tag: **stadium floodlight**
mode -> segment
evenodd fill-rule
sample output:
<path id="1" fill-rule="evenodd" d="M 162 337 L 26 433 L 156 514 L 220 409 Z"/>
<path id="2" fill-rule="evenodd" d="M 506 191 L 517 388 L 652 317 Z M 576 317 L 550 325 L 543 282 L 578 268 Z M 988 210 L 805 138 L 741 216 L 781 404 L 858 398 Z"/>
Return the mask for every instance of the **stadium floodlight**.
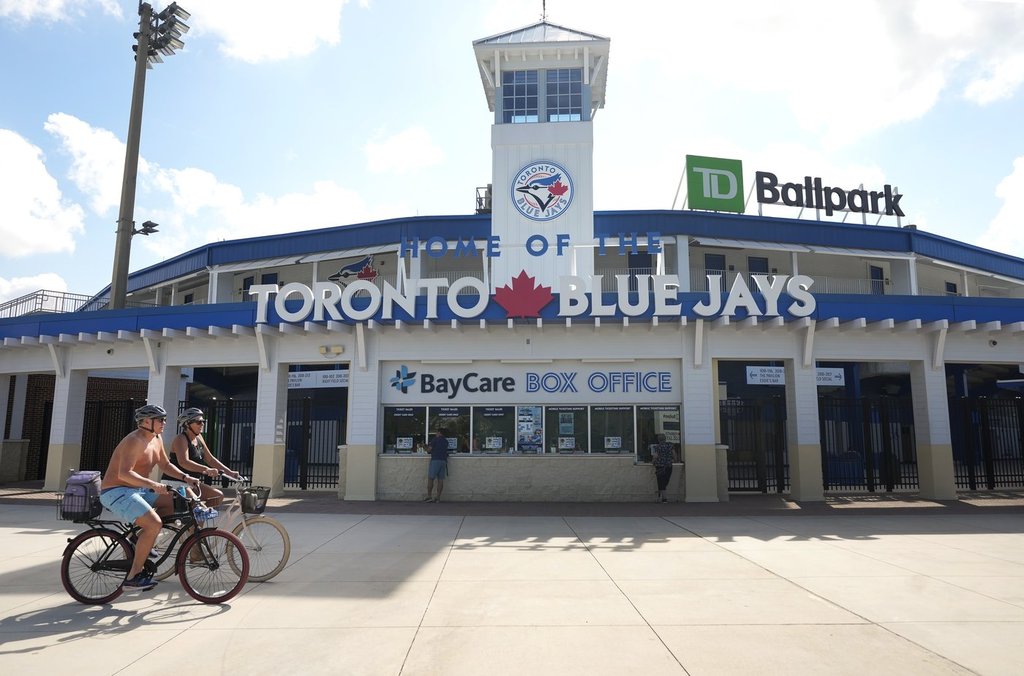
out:
<path id="1" fill-rule="evenodd" d="M 133 46 L 136 63 L 128 131 L 121 197 L 117 227 L 109 305 L 109 309 L 121 309 L 125 307 L 132 235 L 138 234 L 147 235 L 157 232 L 157 224 L 151 221 L 145 221 L 139 230 L 134 227 L 134 211 L 146 70 L 163 61 L 161 55 L 170 56 L 185 46 L 181 38 L 190 28 L 184 22 L 192 15 L 173 2 L 156 15 L 150 2 L 141 2 L 139 6 L 139 31 L 132 34 L 138 43 Z"/>

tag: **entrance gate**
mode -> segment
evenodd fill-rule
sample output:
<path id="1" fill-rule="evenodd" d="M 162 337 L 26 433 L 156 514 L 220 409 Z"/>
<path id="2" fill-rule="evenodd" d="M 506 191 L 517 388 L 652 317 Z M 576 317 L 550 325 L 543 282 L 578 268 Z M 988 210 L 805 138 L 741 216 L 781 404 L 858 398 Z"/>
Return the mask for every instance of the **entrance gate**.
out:
<path id="1" fill-rule="evenodd" d="M 285 486 L 303 489 L 316 488 L 337 488 L 339 479 L 339 464 L 338 447 L 342 439 L 342 422 L 333 416 L 333 409 L 324 410 L 315 406 L 312 398 L 301 398 L 288 401 Z"/>
<path id="2" fill-rule="evenodd" d="M 1024 487 L 1024 398 L 1007 399 L 979 397 L 969 398 L 950 399 L 950 421 L 957 488 L 970 490 Z"/>
<path id="3" fill-rule="evenodd" d="M 909 397 L 867 397 L 855 399 L 824 397 L 819 399 L 819 416 L 824 490 L 877 490 L 916 489 L 919 485 L 914 432 L 912 401 Z"/>
<path id="4" fill-rule="evenodd" d="M 730 491 L 785 492 L 789 487 L 789 472 L 786 441 L 786 413 L 784 400 L 779 396 L 767 399 L 722 399 L 719 404 L 722 443 L 728 445 L 728 486 Z"/>
<path id="5" fill-rule="evenodd" d="M 329 417 L 333 412 L 317 410 L 311 398 L 289 399 L 287 406 L 286 445 L 284 487 L 301 489 L 318 488 L 336 488 L 338 484 L 338 446 L 341 442 L 342 421 Z M 247 476 L 252 476 L 256 412 L 256 400 L 217 400 L 209 402 L 185 402 L 180 406 L 181 411 L 190 406 L 197 406 L 203 409 L 208 422 L 204 436 L 213 451 L 225 464 Z"/>

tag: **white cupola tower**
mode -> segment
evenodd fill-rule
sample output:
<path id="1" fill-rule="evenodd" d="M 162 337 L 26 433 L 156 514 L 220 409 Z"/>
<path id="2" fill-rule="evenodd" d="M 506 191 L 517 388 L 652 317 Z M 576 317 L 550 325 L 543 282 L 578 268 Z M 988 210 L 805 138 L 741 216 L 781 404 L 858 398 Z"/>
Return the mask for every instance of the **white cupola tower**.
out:
<path id="1" fill-rule="evenodd" d="M 593 274 L 593 119 L 597 110 L 604 107 L 610 39 L 542 21 L 531 26 L 474 41 L 473 45 L 488 104 L 494 115 L 491 137 L 492 153 L 492 234 L 501 237 L 501 255 L 491 260 L 491 291 L 506 284 L 523 269 L 541 285 L 557 287 L 558 277 L 571 274 L 589 277 Z M 545 239 L 549 249 L 542 255 L 532 255 L 543 250 Z M 561 255 L 557 255 L 560 240 L 564 243 Z"/>

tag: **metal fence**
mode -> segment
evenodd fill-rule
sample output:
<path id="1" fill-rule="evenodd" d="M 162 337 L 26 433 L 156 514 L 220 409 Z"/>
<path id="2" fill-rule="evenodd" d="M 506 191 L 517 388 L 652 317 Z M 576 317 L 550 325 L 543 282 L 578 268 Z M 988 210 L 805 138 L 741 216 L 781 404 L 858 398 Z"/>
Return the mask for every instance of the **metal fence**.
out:
<path id="1" fill-rule="evenodd" d="M 126 400 L 96 401 L 86 401 L 84 411 L 81 455 L 78 469 L 106 471 L 114 450 L 119 442 L 136 428 L 134 417 L 134 410 L 145 403 L 143 400 Z"/>
<path id="2" fill-rule="evenodd" d="M 289 400 L 288 404 L 286 445 L 285 486 L 303 489 L 314 488 L 337 488 L 339 479 L 339 463 L 338 448 L 342 438 L 342 424 L 340 420 L 326 416 L 324 411 L 316 411 L 310 398 Z"/>
<path id="3" fill-rule="evenodd" d="M 731 491 L 785 492 L 789 487 L 789 472 L 786 433 L 786 412 L 784 400 L 779 396 L 767 399 L 727 399 L 720 401 L 721 443 L 728 445 L 728 486 Z"/>
<path id="4" fill-rule="evenodd" d="M 181 402 L 179 406 L 179 414 L 189 407 L 201 408 L 207 421 L 203 434 L 205 440 L 211 451 L 219 460 L 233 470 L 250 477 L 252 477 L 254 449 L 256 410 L 256 401 L 250 400 L 218 399 L 209 401 L 191 401 Z"/>
<path id="5" fill-rule="evenodd" d="M 1024 398 L 998 399 L 976 397 L 950 399 L 950 422 L 957 487 L 969 490 L 1024 487 Z"/>
<path id="6" fill-rule="evenodd" d="M 838 398 L 824 397 L 819 399 L 819 413 L 824 490 L 878 490 L 915 489 L 919 487 L 919 480 L 915 442 L 912 400 L 908 397 L 884 397 Z"/>

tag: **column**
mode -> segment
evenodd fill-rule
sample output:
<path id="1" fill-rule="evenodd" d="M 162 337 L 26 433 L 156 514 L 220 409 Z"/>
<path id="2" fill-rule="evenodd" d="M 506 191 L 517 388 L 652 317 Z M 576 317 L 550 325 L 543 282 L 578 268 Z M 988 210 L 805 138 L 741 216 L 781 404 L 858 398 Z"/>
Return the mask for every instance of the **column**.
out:
<path id="1" fill-rule="evenodd" d="M 164 366 L 157 373 L 150 371 L 147 392 L 147 404 L 153 404 L 161 406 L 167 411 L 168 421 L 162 436 L 165 448 L 170 455 L 170 446 L 177 433 L 177 426 L 176 422 L 179 406 L 179 393 L 181 377 L 181 368 Z M 154 468 L 154 480 L 161 470 Z"/>
<path id="2" fill-rule="evenodd" d="M 254 453 L 253 462 L 253 484 L 271 487 L 271 496 L 280 496 L 283 492 L 286 446 L 288 364 L 272 364 L 268 370 L 260 369 L 258 375 Z"/>
<path id="3" fill-rule="evenodd" d="M 785 360 L 788 459 L 790 471 L 790 492 L 793 499 L 801 501 L 824 501 L 817 385 L 816 366 L 804 367 L 793 360 Z"/>
<path id="4" fill-rule="evenodd" d="M 718 502 L 716 447 L 718 432 L 715 422 L 718 418 L 717 377 L 705 354 L 699 366 L 695 364 L 693 341 L 683 339 L 682 380 L 683 453 L 685 480 L 685 502 Z M 706 327 L 694 328 L 694 331 L 702 330 L 706 332 Z"/>
<path id="5" fill-rule="evenodd" d="M 924 498 L 939 500 L 953 500 L 957 499 L 944 366 L 936 369 L 924 361 L 911 361 L 911 379 L 920 494 Z"/>
<path id="6" fill-rule="evenodd" d="M 12 375 L 0 376 L 0 441 L 3 441 L 6 437 L 4 433 L 7 425 L 7 412 L 10 399 L 10 389 L 11 381 L 18 376 Z"/>
<path id="7" fill-rule="evenodd" d="M 13 398 L 13 405 L 11 409 L 10 439 L 22 439 L 24 435 L 23 423 L 27 399 L 27 388 L 29 376 L 26 373 L 16 377 Z"/>
<path id="8" fill-rule="evenodd" d="M 80 469 L 83 424 L 88 376 L 85 370 L 71 370 L 63 377 L 58 375 L 55 380 L 49 447 L 46 453 L 46 466 L 44 490 L 56 491 L 63 490 L 69 469 Z"/>
<path id="9" fill-rule="evenodd" d="M 376 360 L 368 361 L 368 368 L 364 370 L 350 366 L 346 441 L 347 439 L 346 464 L 343 473 L 343 482 L 339 482 L 339 498 L 349 500 L 376 501 L 377 472 L 379 419 L 381 414 L 379 386 L 379 368 Z"/>

